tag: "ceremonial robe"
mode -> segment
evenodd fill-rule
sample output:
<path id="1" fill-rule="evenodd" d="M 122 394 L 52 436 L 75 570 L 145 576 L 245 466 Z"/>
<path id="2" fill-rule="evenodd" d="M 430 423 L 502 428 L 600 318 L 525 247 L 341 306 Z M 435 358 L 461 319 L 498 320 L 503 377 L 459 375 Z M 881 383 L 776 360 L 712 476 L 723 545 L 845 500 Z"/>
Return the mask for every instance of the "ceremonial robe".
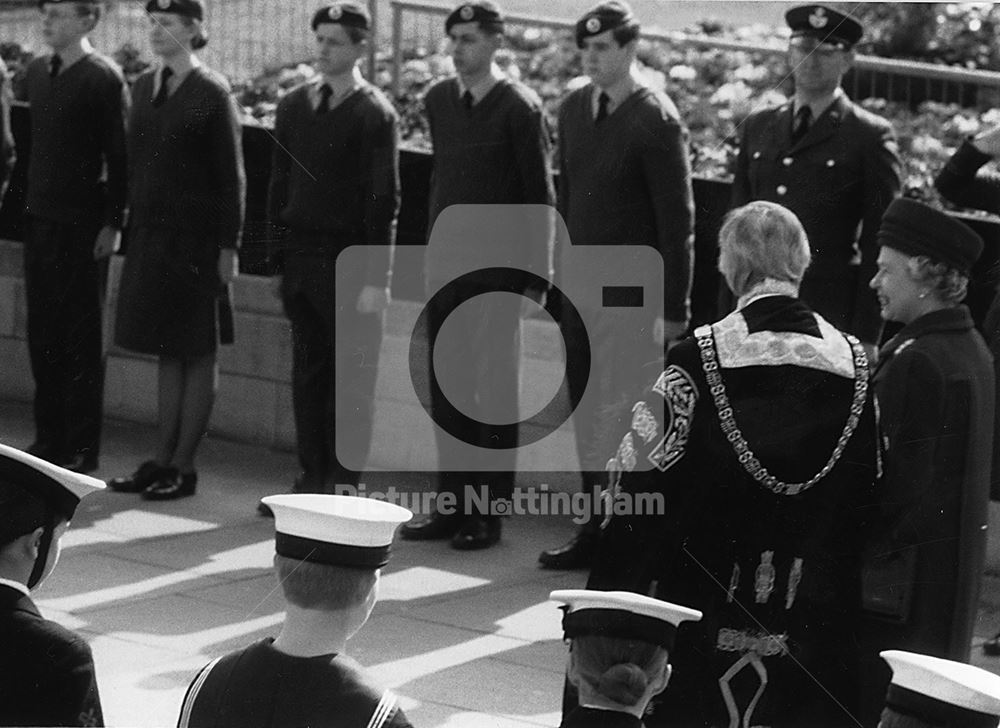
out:
<path id="1" fill-rule="evenodd" d="M 828 726 L 848 724 L 856 702 L 854 632 L 860 606 L 860 556 L 864 518 L 874 494 L 877 466 L 877 440 L 866 358 L 857 340 L 843 335 L 794 297 L 767 294 L 670 349 L 665 369 L 631 412 L 631 426 L 610 465 L 612 488 L 598 559 L 587 588 L 632 590 L 703 611 L 702 621 L 681 625 L 671 660 L 675 670 L 669 687 L 656 701 L 648 726 Z M 653 499 L 640 506 L 639 496 L 662 498 L 658 512 Z"/>

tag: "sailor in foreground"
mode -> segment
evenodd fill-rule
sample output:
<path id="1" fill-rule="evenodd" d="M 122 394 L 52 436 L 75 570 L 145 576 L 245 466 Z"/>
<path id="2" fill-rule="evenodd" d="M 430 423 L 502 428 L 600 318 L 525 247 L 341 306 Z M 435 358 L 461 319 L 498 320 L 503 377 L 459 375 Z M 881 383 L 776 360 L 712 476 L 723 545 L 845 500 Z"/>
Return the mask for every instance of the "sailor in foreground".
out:
<path id="1" fill-rule="evenodd" d="M 579 706 L 570 712 L 561 724 L 561 728 L 585 728 L 591 726 L 605 728 L 641 728 L 643 716 L 651 699 L 666 688 L 671 672 L 669 660 L 678 626 L 686 620 L 699 621 L 703 614 L 698 611 L 631 592 L 579 590 L 557 590 L 550 593 L 550 599 L 564 604 L 563 628 L 566 638 L 571 640 L 567 675 L 579 692 Z"/>
<path id="2" fill-rule="evenodd" d="M 67 470 L 16 449 L 0 444 L 0 697 L 0 725 L 93 726 L 104 724 L 91 650 L 83 637 L 42 617 L 29 595 L 54 569 L 60 555 L 60 541 L 82 497 L 105 487 L 102 481 Z"/>
<path id="3" fill-rule="evenodd" d="M 886 697 L 886 704 L 878 728 L 995 728 L 1000 722 L 1000 676 L 971 665 L 915 653 L 896 650 L 889 650 L 880 653 L 892 669 L 893 675 Z"/>
<path id="4" fill-rule="evenodd" d="M 245 728 L 292 725 L 346 728 L 405 728 L 411 725 L 397 705 L 394 694 L 376 689 L 358 664 L 344 654 L 346 641 L 366 622 L 376 602 L 380 568 L 387 563 L 395 529 L 413 516 L 409 510 L 389 503 L 348 496 L 312 494 L 270 495 L 262 500 L 274 512 L 276 531 L 275 571 L 288 604 L 285 619 L 277 638 L 267 638 L 210 662 L 193 680 L 183 701 L 178 726 L 238 726 Z"/>

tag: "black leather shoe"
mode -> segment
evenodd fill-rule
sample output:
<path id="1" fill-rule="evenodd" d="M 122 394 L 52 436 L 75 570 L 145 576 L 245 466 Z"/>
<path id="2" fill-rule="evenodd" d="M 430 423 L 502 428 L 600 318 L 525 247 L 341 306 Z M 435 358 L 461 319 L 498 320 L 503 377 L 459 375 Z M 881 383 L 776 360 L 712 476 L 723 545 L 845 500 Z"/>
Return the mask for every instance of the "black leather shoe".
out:
<path id="1" fill-rule="evenodd" d="M 451 547 L 460 550 L 477 550 L 487 548 L 495 544 L 500 540 L 501 532 L 501 521 L 499 517 L 493 516 L 491 517 L 478 517 L 467 519 L 451 539 Z"/>
<path id="2" fill-rule="evenodd" d="M 74 454 L 60 463 L 61 467 L 74 472 L 82 474 L 90 473 L 98 469 L 98 456 L 92 453 L 79 451 Z"/>
<path id="3" fill-rule="evenodd" d="M 107 482 L 109 490 L 126 493 L 139 493 L 144 491 L 158 480 L 168 468 L 160 465 L 154 461 L 145 461 L 131 476 L 114 478 Z"/>
<path id="4" fill-rule="evenodd" d="M 543 568 L 557 570 L 568 570 L 590 568 L 596 551 L 599 538 L 598 534 L 580 531 L 567 543 L 559 547 L 544 551 L 539 555 L 539 562 Z"/>
<path id="5" fill-rule="evenodd" d="M 1000 656 L 1000 633 L 997 633 L 995 636 L 983 643 L 982 647 L 984 654 L 991 656 Z"/>
<path id="6" fill-rule="evenodd" d="M 23 450 L 29 454 L 44 460 L 51 462 L 59 462 L 60 459 L 59 455 L 60 449 L 55 447 L 47 442 L 36 440 Z"/>
<path id="7" fill-rule="evenodd" d="M 417 524 L 404 524 L 400 530 L 400 537 L 405 540 L 441 540 L 453 537 L 462 525 L 457 515 L 444 515 L 436 512 Z"/>
<path id="8" fill-rule="evenodd" d="M 176 468 L 170 467 L 158 480 L 141 493 L 144 500 L 171 500 L 193 495 L 196 489 L 197 479 L 197 473 L 195 472 L 181 474 Z"/>

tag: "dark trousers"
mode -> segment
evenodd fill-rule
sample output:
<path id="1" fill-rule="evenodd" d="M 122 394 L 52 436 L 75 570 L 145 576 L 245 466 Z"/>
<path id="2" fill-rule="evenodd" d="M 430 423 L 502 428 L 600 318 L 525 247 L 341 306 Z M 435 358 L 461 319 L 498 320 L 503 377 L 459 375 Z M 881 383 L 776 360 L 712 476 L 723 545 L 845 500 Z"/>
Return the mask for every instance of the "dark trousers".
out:
<path id="1" fill-rule="evenodd" d="M 291 253 L 287 255 L 282 291 L 284 309 L 291 323 L 293 351 L 292 390 L 298 453 L 302 474 L 296 489 L 311 492 L 332 492 L 334 485 L 357 485 L 370 448 L 374 410 L 374 395 L 382 333 L 382 314 L 359 314 L 355 308 L 363 281 L 362 273 L 348 277 L 353 284 L 344 286 L 335 280 L 334 255 L 318 251 L 314 253 Z M 346 466 L 337 457 L 338 448 L 348 456 Z M 341 314 L 340 327 L 337 322 L 337 307 Z"/>
<path id="2" fill-rule="evenodd" d="M 99 454 L 102 420 L 105 365 L 102 340 L 102 313 L 108 261 L 94 261 L 93 250 L 100 223 L 63 224 L 31 217 L 24 251 L 25 281 L 27 304 L 27 333 L 30 361 L 35 384 L 34 410 L 37 444 L 54 457 L 67 458 L 77 453 Z"/>
<path id="3" fill-rule="evenodd" d="M 436 422 L 446 421 L 451 413 L 444 406 L 446 398 L 458 411 L 478 421 L 467 435 L 473 444 L 456 442 L 451 436 L 435 427 L 438 453 L 439 492 L 455 493 L 460 513 L 471 515 L 472 503 L 465 496 L 466 485 L 476 489 L 486 485 L 491 501 L 511 498 L 514 484 L 518 438 L 516 428 L 501 428 L 496 424 L 517 423 L 519 419 L 520 297 L 478 295 L 494 291 L 493 287 L 473 284 L 464 287 L 452 286 L 449 295 L 435 297 L 428 305 L 429 339 L 437 339 L 428 363 L 435 375 L 431 380 L 431 409 Z M 486 453 L 476 454 L 475 447 L 489 449 Z M 491 449 L 491 444 L 503 449 Z"/>

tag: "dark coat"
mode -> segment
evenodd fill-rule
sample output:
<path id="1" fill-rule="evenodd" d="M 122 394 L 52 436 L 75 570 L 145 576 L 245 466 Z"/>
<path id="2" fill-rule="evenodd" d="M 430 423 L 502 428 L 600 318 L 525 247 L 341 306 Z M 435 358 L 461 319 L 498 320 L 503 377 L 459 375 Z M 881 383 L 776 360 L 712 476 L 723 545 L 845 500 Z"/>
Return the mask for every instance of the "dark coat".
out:
<path id="1" fill-rule="evenodd" d="M 42 617 L 31 599 L 11 587 L 0 585 L 0 684 L 0 726 L 102 726 L 103 717 L 90 646 L 80 635 Z"/>
<path id="2" fill-rule="evenodd" d="M 959 206 L 982 210 L 1000 215 L 1000 175 L 993 171 L 980 170 L 992 157 L 981 152 L 970 142 L 966 141 L 949 160 L 935 180 L 935 185 L 944 198 Z M 1000 296 L 995 294 L 981 329 L 994 360 L 994 373 L 1000 375 Z M 991 500 L 1000 501 L 1000 438 L 995 437 L 991 475 Z M 1000 432 L 1000 386 L 996 390 L 994 432 Z"/>
<path id="3" fill-rule="evenodd" d="M 876 271 L 877 245 L 876 236 L 884 210 L 900 190 L 901 166 L 892 128 L 884 118 L 871 114 L 841 95 L 818 117 L 800 141 L 792 144 L 792 102 L 750 115 L 744 124 L 733 183 L 732 204 L 735 208 L 753 200 L 767 200 L 786 206 L 800 218 L 809 239 L 813 258 L 802 285 L 801 298 L 835 326 L 875 344 L 882 326 L 877 299 L 867 285 Z"/>
<path id="4" fill-rule="evenodd" d="M 399 708 L 394 695 L 374 688 L 357 663 L 345 656 L 334 655 L 305 658 L 288 655 L 272 648 L 273 638 L 267 638 L 214 661 L 201 670 L 189 687 L 181 708 L 178 728 L 201 726 L 252 728 L 303 726 L 314 728 L 410 728 L 411 724 Z"/>
<path id="5" fill-rule="evenodd" d="M 614 514 L 606 517 L 599 554 L 588 587 L 647 592 L 654 580 L 656 597 L 703 611 L 702 621 L 681 625 L 671 658 L 674 674 L 647 725 L 726 725 L 752 717 L 750 725 L 799 726 L 846 725 L 856 703 L 854 633 L 860 606 L 860 565 L 863 519 L 874 499 L 877 451 L 873 398 L 867 383 L 867 361 L 856 339 L 853 343 L 795 298 L 771 296 L 756 300 L 712 326 L 696 329 L 696 336 L 670 349 L 666 369 L 632 412 L 632 431 L 624 438 L 613 464 L 621 473 Z M 662 515 L 629 514 L 643 507 L 635 494 L 659 494 L 663 499 Z M 734 423 L 751 453 L 738 457 L 735 434 Z M 779 480 L 807 486 L 787 489 L 756 469 L 761 466 Z M 708 381 L 716 371 L 721 372 L 722 391 Z M 718 370 L 706 356 L 715 351 Z M 731 409 L 715 398 L 724 394 Z M 640 473 L 639 462 L 654 468 Z"/>
<path id="6" fill-rule="evenodd" d="M 880 649 L 902 649 L 959 661 L 968 661 L 987 542 L 989 480 L 994 420 L 994 377 L 991 356 L 966 307 L 962 306 L 931 312 L 910 323 L 882 347 L 874 377 L 886 447 L 884 484 L 880 496 L 879 532 L 865 560 L 866 653 L 874 662 Z M 865 684 L 880 683 L 883 697 L 890 673 L 876 663 L 864 677 Z"/>

